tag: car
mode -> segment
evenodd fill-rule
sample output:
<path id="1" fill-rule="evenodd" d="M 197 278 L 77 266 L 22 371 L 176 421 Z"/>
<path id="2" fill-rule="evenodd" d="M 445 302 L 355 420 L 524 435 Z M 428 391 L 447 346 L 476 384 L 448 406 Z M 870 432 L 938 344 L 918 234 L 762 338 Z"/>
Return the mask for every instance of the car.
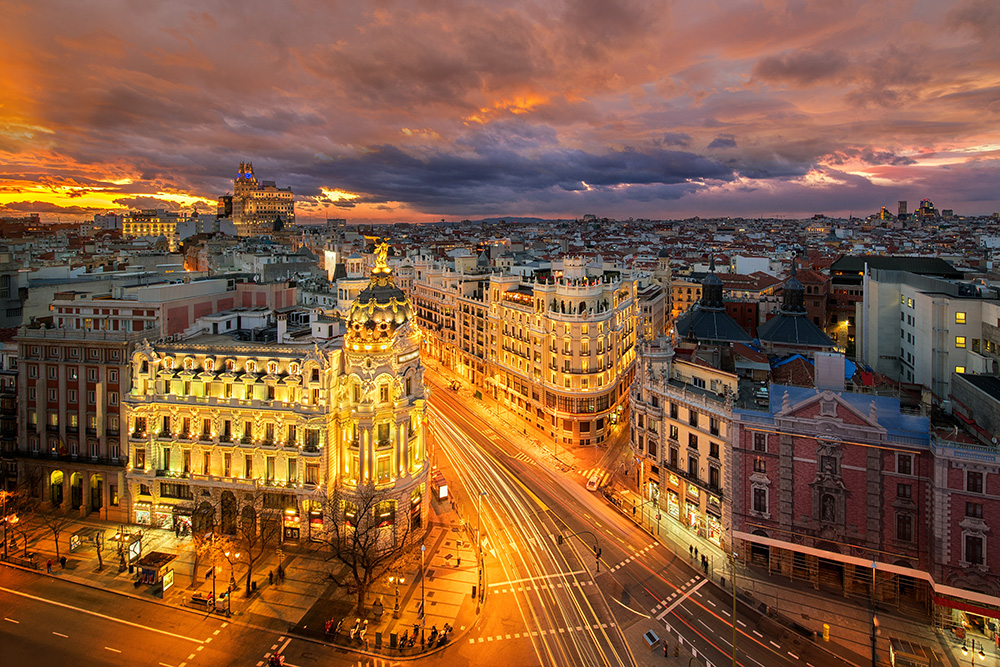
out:
<path id="1" fill-rule="evenodd" d="M 601 480 L 601 473 L 598 472 L 591 475 L 586 484 L 586 489 L 590 491 L 595 491 L 597 490 Z"/>

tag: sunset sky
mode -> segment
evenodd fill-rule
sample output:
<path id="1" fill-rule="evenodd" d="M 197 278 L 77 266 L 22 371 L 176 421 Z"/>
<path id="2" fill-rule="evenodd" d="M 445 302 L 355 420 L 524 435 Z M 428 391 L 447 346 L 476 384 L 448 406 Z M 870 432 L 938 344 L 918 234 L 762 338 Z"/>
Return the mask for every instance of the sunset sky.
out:
<path id="1" fill-rule="evenodd" d="M 214 209 L 216 197 L 231 190 L 240 160 L 252 160 L 258 178 L 294 188 L 299 218 L 416 221 L 507 215 L 572 218 L 588 213 L 611 217 L 866 215 L 906 198 L 912 210 L 923 197 L 963 215 L 1000 211 L 1000 4 L 997 0 L 874 0 L 639 2 L 596 0 L 553 2 L 362 1 L 18 2 L 0 2 L 0 215 L 39 212 L 45 220 L 80 218 L 129 207 Z"/>

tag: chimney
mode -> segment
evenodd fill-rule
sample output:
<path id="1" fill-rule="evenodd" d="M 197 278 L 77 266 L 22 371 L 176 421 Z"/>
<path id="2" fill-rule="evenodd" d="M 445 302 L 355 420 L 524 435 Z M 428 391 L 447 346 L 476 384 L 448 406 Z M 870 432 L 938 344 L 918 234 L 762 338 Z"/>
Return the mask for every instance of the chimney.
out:
<path id="1" fill-rule="evenodd" d="M 283 342 L 287 331 L 287 314 L 283 313 L 279 313 L 277 316 L 277 341 L 279 344 Z"/>

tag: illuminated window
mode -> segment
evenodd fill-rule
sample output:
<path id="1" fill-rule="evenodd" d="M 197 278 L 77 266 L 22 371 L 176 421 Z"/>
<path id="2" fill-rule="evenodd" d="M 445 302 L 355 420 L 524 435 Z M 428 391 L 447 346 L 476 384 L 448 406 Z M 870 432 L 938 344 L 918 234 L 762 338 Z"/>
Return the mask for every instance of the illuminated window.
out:
<path id="1" fill-rule="evenodd" d="M 956 348 L 966 348 L 966 336 L 956 336 L 955 342 Z"/>
<path id="2" fill-rule="evenodd" d="M 965 373 L 966 371 L 966 367 L 962 366 L 956 366 L 955 369 L 955 373 Z"/>
<path id="3" fill-rule="evenodd" d="M 902 295 L 901 296 L 901 304 L 904 305 L 906 304 L 906 297 Z"/>
<path id="4" fill-rule="evenodd" d="M 955 316 L 955 320 L 956 324 L 966 324 L 966 312 L 956 312 Z"/>
<path id="5" fill-rule="evenodd" d="M 209 372 L 214 371 L 215 367 L 215 363 L 213 359 L 205 359 L 204 364 L 204 369 Z"/>
<path id="6" fill-rule="evenodd" d="M 907 306 L 911 308 L 915 307 L 914 306 L 914 303 L 912 298 L 908 298 L 907 301 Z"/>

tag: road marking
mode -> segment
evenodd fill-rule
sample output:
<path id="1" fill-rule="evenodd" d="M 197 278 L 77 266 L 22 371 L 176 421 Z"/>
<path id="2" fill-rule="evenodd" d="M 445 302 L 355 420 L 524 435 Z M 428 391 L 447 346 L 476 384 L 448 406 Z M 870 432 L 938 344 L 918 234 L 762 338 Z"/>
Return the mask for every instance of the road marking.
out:
<path id="1" fill-rule="evenodd" d="M 763 635 L 757 630 L 755 630 L 751 631 L 756 635 L 761 638 L 763 638 Z"/>
<path id="2" fill-rule="evenodd" d="M 20 622 L 16 620 L 10 618 L 4 617 L 4 620 L 15 624 L 19 624 Z"/>
<path id="3" fill-rule="evenodd" d="M 799 656 L 789 651 L 788 654 L 790 656 L 794 659 L 797 660 L 799 660 Z"/>
<path id="4" fill-rule="evenodd" d="M 769 640 L 769 643 L 776 648 L 780 649 L 781 648 L 780 645 L 772 640 Z"/>
<path id="5" fill-rule="evenodd" d="M 218 629 L 213 632 L 213 635 L 218 635 L 221 631 L 222 630 Z"/>
<path id="6" fill-rule="evenodd" d="M 699 588 L 707 583 L 709 579 L 702 579 L 701 581 L 681 596 L 662 612 L 656 616 L 657 620 L 661 620 L 670 614 L 674 608 L 683 602 L 687 597 L 696 592 Z"/>
<path id="7" fill-rule="evenodd" d="M 13 595 L 45 603 L 118 623 L 183 640 L 189 641 L 198 644 L 203 644 L 202 640 L 192 638 L 156 628 L 151 627 L 128 621 L 56 601 L 51 600 L 3 587 L 0 587 L 0 591 Z"/>
<path id="8" fill-rule="evenodd" d="M 173 666 L 166 663 L 161 662 L 158 664 L 162 667 L 173 667 Z"/>
<path id="9" fill-rule="evenodd" d="M 194 659 L 197 656 L 195 655 L 197 654 L 193 653 L 189 655 L 187 659 L 190 660 Z"/>
<path id="10" fill-rule="evenodd" d="M 117 653 L 121 653 L 122 651 L 117 649 L 105 646 L 104 649 L 109 651 Z"/>
<path id="11" fill-rule="evenodd" d="M 738 619 L 737 620 L 736 622 L 741 626 L 745 628 L 747 627 L 746 623 Z"/>
<path id="12" fill-rule="evenodd" d="M 51 634 L 64 638 L 68 638 L 68 635 L 53 631 L 52 632 Z"/>
<path id="13" fill-rule="evenodd" d="M 551 574 L 506 581 L 489 584 L 489 587 L 495 587 L 518 583 L 535 581 L 560 577 L 577 575 L 586 573 L 586 570 L 580 570 L 576 571 Z"/>

